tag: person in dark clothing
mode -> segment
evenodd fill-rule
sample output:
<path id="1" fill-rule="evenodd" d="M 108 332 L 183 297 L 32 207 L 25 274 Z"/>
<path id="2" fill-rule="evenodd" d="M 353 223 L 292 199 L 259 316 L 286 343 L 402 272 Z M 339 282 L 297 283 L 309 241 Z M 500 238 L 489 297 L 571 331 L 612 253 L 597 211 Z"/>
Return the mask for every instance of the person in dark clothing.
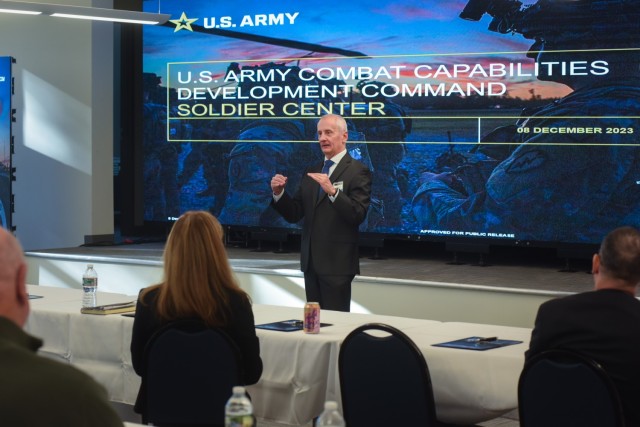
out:
<path id="1" fill-rule="evenodd" d="M 640 302 L 635 296 L 640 279 L 640 231 L 631 227 L 621 227 L 608 234 L 603 241 L 598 254 L 593 255 L 592 269 L 595 285 L 595 290 L 545 302 L 540 306 L 533 330 L 529 349 L 525 355 L 526 361 L 545 350 L 554 349 L 572 350 L 593 359 L 605 369 L 612 379 L 620 395 L 627 426 L 640 426 L 640 406 L 636 403 L 640 392 Z"/>
<path id="2" fill-rule="evenodd" d="M 281 174 L 274 175 L 270 182 L 273 195 L 272 206 L 287 222 L 294 223 L 303 220 L 301 248 L 301 270 L 304 274 L 307 301 L 319 302 L 322 309 L 350 311 L 352 280 L 359 272 L 359 253 L 358 249 L 359 227 L 366 217 L 371 197 L 371 172 L 365 165 L 352 157 L 347 151 L 348 128 L 344 118 L 337 115 L 325 115 L 318 121 L 317 128 L 319 144 L 324 155 L 324 160 L 309 167 L 292 196 L 284 190 L 289 178 Z"/>
<path id="3" fill-rule="evenodd" d="M 238 285 L 233 275 L 223 242 L 223 229 L 217 219 L 206 211 L 190 211 L 183 214 L 175 223 L 168 238 L 164 253 L 164 278 L 162 283 L 143 289 L 140 294 L 137 304 L 132 334 L 131 349 L 132 362 L 135 372 L 140 376 L 145 370 L 144 350 L 148 341 L 157 330 L 169 322 L 186 319 L 199 319 L 210 327 L 223 329 L 237 345 L 242 358 L 243 381 L 245 385 L 255 384 L 260 378 L 263 368 L 250 298 Z M 138 394 L 135 410 L 141 413 L 146 391 L 141 388 Z"/>

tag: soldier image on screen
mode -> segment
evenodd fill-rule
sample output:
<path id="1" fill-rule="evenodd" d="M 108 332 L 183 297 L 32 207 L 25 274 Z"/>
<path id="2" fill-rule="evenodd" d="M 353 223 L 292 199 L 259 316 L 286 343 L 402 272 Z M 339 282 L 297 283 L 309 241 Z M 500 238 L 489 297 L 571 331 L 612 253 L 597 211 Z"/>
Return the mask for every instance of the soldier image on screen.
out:
<path id="1" fill-rule="evenodd" d="M 143 73 L 143 80 L 144 101 L 143 108 L 144 121 L 143 136 L 144 163 L 143 168 L 145 211 L 144 216 L 146 220 L 165 221 L 170 217 L 178 217 L 180 213 L 180 191 L 177 180 L 178 167 L 179 145 L 168 141 L 166 136 L 167 122 L 166 91 L 160 87 L 161 79 L 157 75 L 150 73 Z M 175 133 L 176 129 L 172 127 L 171 132 Z"/>
<path id="2" fill-rule="evenodd" d="M 578 61 L 582 64 L 606 63 L 607 73 L 551 73 L 542 65 L 537 79 L 565 84 L 574 91 L 548 105 L 523 111 L 520 119 L 512 125 L 497 129 L 482 137 L 483 142 L 511 143 L 495 146 L 484 144 L 464 155 L 464 161 L 446 171 L 429 171 L 422 174 L 421 184 L 413 199 L 413 211 L 422 229 L 467 230 L 513 234 L 521 240 L 585 242 L 598 242 L 610 230 L 622 224 L 640 225 L 640 150 L 638 144 L 640 97 L 640 54 L 637 49 L 640 41 L 640 1 L 541 0 L 523 8 L 518 0 L 471 0 L 461 15 L 464 19 L 477 20 L 486 12 L 494 17 L 488 29 L 502 33 L 517 33 L 535 41 L 527 55 L 540 63 Z M 560 134 L 533 132 L 534 128 L 544 129 L 581 128 L 602 129 L 598 134 L 580 133 Z"/>
<path id="3" fill-rule="evenodd" d="M 357 88 L 361 94 L 371 93 L 362 99 L 367 102 L 380 102 L 384 104 L 382 116 L 376 108 L 374 116 L 356 122 L 359 130 L 363 132 L 368 143 L 367 148 L 375 174 L 375 178 L 372 183 L 372 198 L 381 200 L 383 208 L 383 218 L 374 231 L 402 232 L 402 207 L 403 203 L 401 190 L 399 184 L 401 178 L 399 168 L 405 154 L 405 138 L 411 131 L 411 119 L 407 115 L 405 108 L 384 95 L 381 91 L 383 83 L 364 80 L 358 83 Z"/>
<path id="4" fill-rule="evenodd" d="M 269 226 L 288 226 L 269 206 L 271 191 L 269 184 L 271 177 L 278 171 L 288 171 L 297 164 L 306 165 L 313 157 L 311 145 L 304 142 L 313 138 L 315 127 L 313 120 L 296 118 L 286 119 L 275 117 L 244 120 L 235 144 L 229 154 L 228 180 L 229 184 L 226 200 L 219 217 L 220 223 L 227 224 L 254 226 L 258 225 Z M 299 67 L 282 64 L 268 63 L 254 66 L 246 66 L 242 68 L 291 68 L 284 82 L 261 82 L 257 83 L 245 80 L 238 84 L 248 94 L 251 85 L 289 85 L 298 86 L 306 83 L 298 79 Z M 267 102 L 273 103 L 275 111 L 280 111 L 283 104 L 297 101 L 281 97 L 272 97 Z"/>
<path id="5" fill-rule="evenodd" d="M 201 166 L 202 176 L 205 182 L 205 187 L 192 196 L 199 198 L 212 198 L 212 203 L 208 210 L 215 216 L 219 216 L 226 199 L 229 185 L 228 176 L 228 157 L 233 145 L 232 141 L 237 138 L 239 130 L 237 126 L 238 120 L 217 119 L 197 122 L 193 127 L 193 139 L 190 143 L 190 150 L 184 159 L 182 169 L 178 176 L 179 187 L 183 188 L 196 173 Z M 206 142 L 213 140 L 215 142 Z M 220 140 L 225 142 L 217 142 Z"/>

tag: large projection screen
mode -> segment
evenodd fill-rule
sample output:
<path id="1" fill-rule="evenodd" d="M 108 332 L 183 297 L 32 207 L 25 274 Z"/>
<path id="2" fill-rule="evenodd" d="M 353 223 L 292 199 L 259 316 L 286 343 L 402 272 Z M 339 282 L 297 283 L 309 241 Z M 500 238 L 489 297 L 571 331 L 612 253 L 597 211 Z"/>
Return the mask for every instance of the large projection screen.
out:
<path id="1" fill-rule="evenodd" d="M 524 2 L 509 0 L 435 1 L 271 1 L 163 0 L 161 12 L 172 14 L 166 25 L 143 28 L 143 188 L 144 221 L 171 223 L 185 210 L 210 209 L 224 225 L 296 230 L 298 225 L 285 223 L 271 207 L 270 177 L 279 172 L 289 178 L 287 190 L 293 192 L 306 167 L 323 161 L 314 135 L 317 118 L 330 112 L 345 116 L 349 124 L 348 152 L 373 170 L 372 204 L 362 231 L 406 239 L 466 239 L 507 245 L 525 242 L 542 245 L 598 243 L 609 230 L 621 225 L 640 225 L 640 151 L 638 141 L 640 106 L 640 1 L 545 0 Z M 144 8 L 153 12 L 156 2 L 144 2 Z"/>

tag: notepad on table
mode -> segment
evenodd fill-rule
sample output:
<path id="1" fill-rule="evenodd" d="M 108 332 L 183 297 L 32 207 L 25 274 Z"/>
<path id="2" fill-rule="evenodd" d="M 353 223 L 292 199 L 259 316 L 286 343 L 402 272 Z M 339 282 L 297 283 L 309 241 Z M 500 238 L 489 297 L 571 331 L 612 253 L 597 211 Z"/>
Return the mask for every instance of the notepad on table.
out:
<path id="1" fill-rule="evenodd" d="M 130 301 L 130 302 L 110 304 L 98 306 L 90 307 L 81 307 L 81 313 L 86 314 L 93 314 L 102 315 L 123 313 L 134 312 L 136 308 L 136 301 Z"/>
<path id="2" fill-rule="evenodd" d="M 254 326 L 259 329 L 271 330 L 278 331 L 288 332 L 302 330 L 303 328 L 303 320 L 291 319 L 287 320 L 269 323 L 261 324 Z M 320 325 L 321 327 L 332 326 L 328 323 L 321 323 Z"/>
<path id="3" fill-rule="evenodd" d="M 498 339 L 495 337 L 488 338 L 475 336 L 465 338 L 452 341 L 435 344 L 431 346 L 473 350 L 480 351 L 492 349 L 521 343 L 523 341 Z"/>

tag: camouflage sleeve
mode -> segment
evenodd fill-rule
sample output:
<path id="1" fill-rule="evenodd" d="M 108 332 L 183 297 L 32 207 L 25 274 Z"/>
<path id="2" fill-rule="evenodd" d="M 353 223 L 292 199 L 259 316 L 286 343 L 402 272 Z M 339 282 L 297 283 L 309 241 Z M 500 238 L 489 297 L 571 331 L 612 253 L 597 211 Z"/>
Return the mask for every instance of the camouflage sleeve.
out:
<path id="1" fill-rule="evenodd" d="M 591 238 L 583 234 L 596 224 L 603 229 L 614 226 L 640 203 L 640 192 L 636 183 L 640 177 L 634 175 L 640 161 L 640 148 L 628 143 L 632 140 L 626 136 L 604 133 L 605 125 L 592 121 L 589 126 L 603 128 L 603 133 L 598 135 L 580 134 L 553 135 L 540 133 L 529 138 L 508 157 L 494 168 L 485 181 L 481 176 L 443 179 L 443 175 L 427 177 L 413 199 L 413 210 L 422 228 L 469 229 L 518 233 L 518 237 L 552 241 L 581 236 L 586 239 Z M 632 119 L 622 120 L 617 118 L 616 125 L 632 127 Z M 553 123 L 554 127 L 572 126 L 556 119 Z"/>

